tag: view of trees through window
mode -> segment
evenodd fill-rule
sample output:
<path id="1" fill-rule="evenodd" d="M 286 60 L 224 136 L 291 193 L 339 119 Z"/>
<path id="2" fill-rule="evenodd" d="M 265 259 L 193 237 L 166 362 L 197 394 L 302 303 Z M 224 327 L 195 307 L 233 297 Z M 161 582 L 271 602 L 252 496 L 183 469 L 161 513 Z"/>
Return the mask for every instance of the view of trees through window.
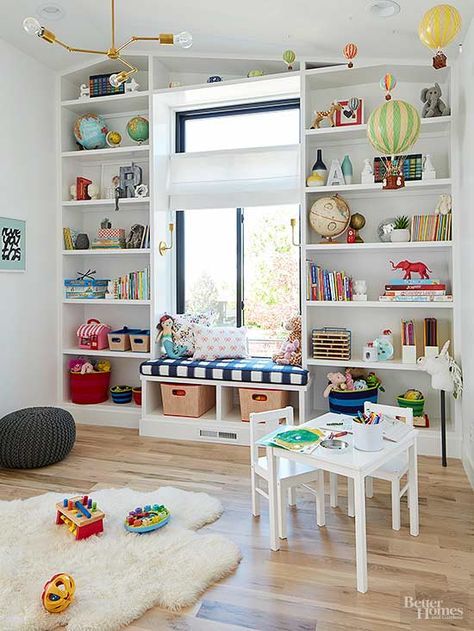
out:
<path id="1" fill-rule="evenodd" d="M 183 210 L 178 226 L 181 233 L 179 259 L 181 271 L 178 275 L 178 305 L 190 313 L 214 313 L 214 322 L 219 325 L 247 326 L 249 334 L 249 352 L 255 356 L 269 356 L 278 351 L 287 334 L 284 324 L 291 315 L 299 311 L 299 250 L 291 244 L 290 219 L 299 217 L 299 207 L 294 205 L 239 208 L 224 208 L 204 210 Z M 296 101 L 276 104 L 262 104 L 230 111 L 196 112 L 183 114 L 177 123 L 180 134 L 177 151 L 207 151 L 244 147 L 282 145 L 299 142 L 299 106 Z"/>

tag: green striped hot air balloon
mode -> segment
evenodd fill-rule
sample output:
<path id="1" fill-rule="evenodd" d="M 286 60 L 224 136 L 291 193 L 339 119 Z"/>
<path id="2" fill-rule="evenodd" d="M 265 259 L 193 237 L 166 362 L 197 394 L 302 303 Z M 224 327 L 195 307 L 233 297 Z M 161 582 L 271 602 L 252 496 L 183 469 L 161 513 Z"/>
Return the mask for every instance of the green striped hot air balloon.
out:
<path id="1" fill-rule="evenodd" d="M 397 100 L 390 100 L 373 111 L 369 117 L 367 130 L 368 138 L 373 147 L 379 152 L 384 155 L 393 156 L 406 154 L 407 150 L 415 143 L 418 137 L 420 129 L 420 117 L 415 107 L 405 101 Z"/>

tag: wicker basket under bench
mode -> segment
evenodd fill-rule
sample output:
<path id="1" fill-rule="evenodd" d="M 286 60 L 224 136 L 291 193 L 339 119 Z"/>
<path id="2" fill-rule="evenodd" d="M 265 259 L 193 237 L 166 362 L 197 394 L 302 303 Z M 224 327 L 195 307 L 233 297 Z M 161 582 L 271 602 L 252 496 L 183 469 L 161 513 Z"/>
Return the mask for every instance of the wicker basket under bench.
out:
<path id="1" fill-rule="evenodd" d="M 287 366 L 277 366 L 268 360 L 221 360 L 214 362 L 194 362 L 190 360 L 174 360 L 163 359 L 144 362 L 141 367 L 142 397 L 142 416 L 140 422 L 140 435 L 158 437 L 167 439 L 230 443 L 245 445 L 249 444 L 249 423 L 243 421 L 239 402 L 239 390 L 245 390 L 244 395 L 248 392 L 269 393 L 268 401 L 288 400 L 288 404 L 294 406 L 296 422 L 300 419 L 307 420 L 306 407 L 306 399 L 309 386 L 309 373 L 303 369 Z M 215 405 L 201 416 L 197 418 L 178 416 L 172 416 L 164 414 L 161 384 L 181 385 L 183 390 L 188 386 L 202 386 L 214 389 Z M 277 396 L 277 392 L 283 392 L 285 396 Z M 251 399 L 252 395 L 242 398 Z"/>

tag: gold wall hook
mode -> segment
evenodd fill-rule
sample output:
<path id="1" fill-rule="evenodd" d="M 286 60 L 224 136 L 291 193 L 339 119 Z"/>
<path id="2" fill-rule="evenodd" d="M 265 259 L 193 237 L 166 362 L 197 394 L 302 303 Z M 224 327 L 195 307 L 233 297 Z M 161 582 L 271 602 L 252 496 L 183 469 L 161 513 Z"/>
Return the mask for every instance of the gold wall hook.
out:
<path id="1" fill-rule="evenodd" d="M 165 255 L 166 251 L 171 250 L 173 247 L 173 241 L 174 223 L 169 223 L 169 230 L 171 238 L 171 239 L 169 247 L 164 240 L 160 241 L 158 248 L 161 256 Z"/>
<path id="2" fill-rule="evenodd" d="M 302 246 L 301 245 L 301 243 L 296 242 L 295 237 L 295 230 L 297 223 L 297 219 L 295 218 L 291 218 L 290 221 L 292 233 L 292 242 L 293 246 L 298 247 Z"/>

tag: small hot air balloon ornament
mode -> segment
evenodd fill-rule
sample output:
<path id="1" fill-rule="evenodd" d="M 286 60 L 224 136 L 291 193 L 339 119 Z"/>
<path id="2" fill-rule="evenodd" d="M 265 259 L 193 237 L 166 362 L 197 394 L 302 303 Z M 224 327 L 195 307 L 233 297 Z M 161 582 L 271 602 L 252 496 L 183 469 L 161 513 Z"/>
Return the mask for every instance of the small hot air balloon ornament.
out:
<path id="1" fill-rule="evenodd" d="M 418 32 L 421 42 L 429 48 L 435 51 L 433 59 L 433 67 L 436 69 L 446 67 L 447 58 L 442 49 L 450 43 L 460 31 L 462 23 L 462 19 L 458 10 L 453 6 L 446 4 L 441 4 L 432 8 L 425 13 L 418 27 Z"/>
<path id="2" fill-rule="evenodd" d="M 360 103 L 360 102 L 359 98 L 355 97 L 352 97 L 348 102 L 348 107 L 353 113 L 356 112 L 359 107 Z"/>
<path id="3" fill-rule="evenodd" d="M 354 64 L 353 64 L 352 60 L 357 56 L 358 50 L 357 45 L 353 43 L 349 43 L 344 47 L 343 52 L 343 54 L 345 58 L 349 60 L 348 67 L 352 69 Z"/>
<path id="4" fill-rule="evenodd" d="M 296 55 L 294 51 L 290 49 L 286 49 L 283 53 L 282 57 L 285 62 L 287 65 L 288 71 L 292 71 L 293 69 L 293 63 L 294 63 L 296 59 Z"/>
<path id="5" fill-rule="evenodd" d="M 393 74 L 387 72 L 380 81 L 380 86 L 386 93 L 385 98 L 388 102 L 392 98 L 390 92 L 396 87 L 397 83 L 396 79 Z"/>

